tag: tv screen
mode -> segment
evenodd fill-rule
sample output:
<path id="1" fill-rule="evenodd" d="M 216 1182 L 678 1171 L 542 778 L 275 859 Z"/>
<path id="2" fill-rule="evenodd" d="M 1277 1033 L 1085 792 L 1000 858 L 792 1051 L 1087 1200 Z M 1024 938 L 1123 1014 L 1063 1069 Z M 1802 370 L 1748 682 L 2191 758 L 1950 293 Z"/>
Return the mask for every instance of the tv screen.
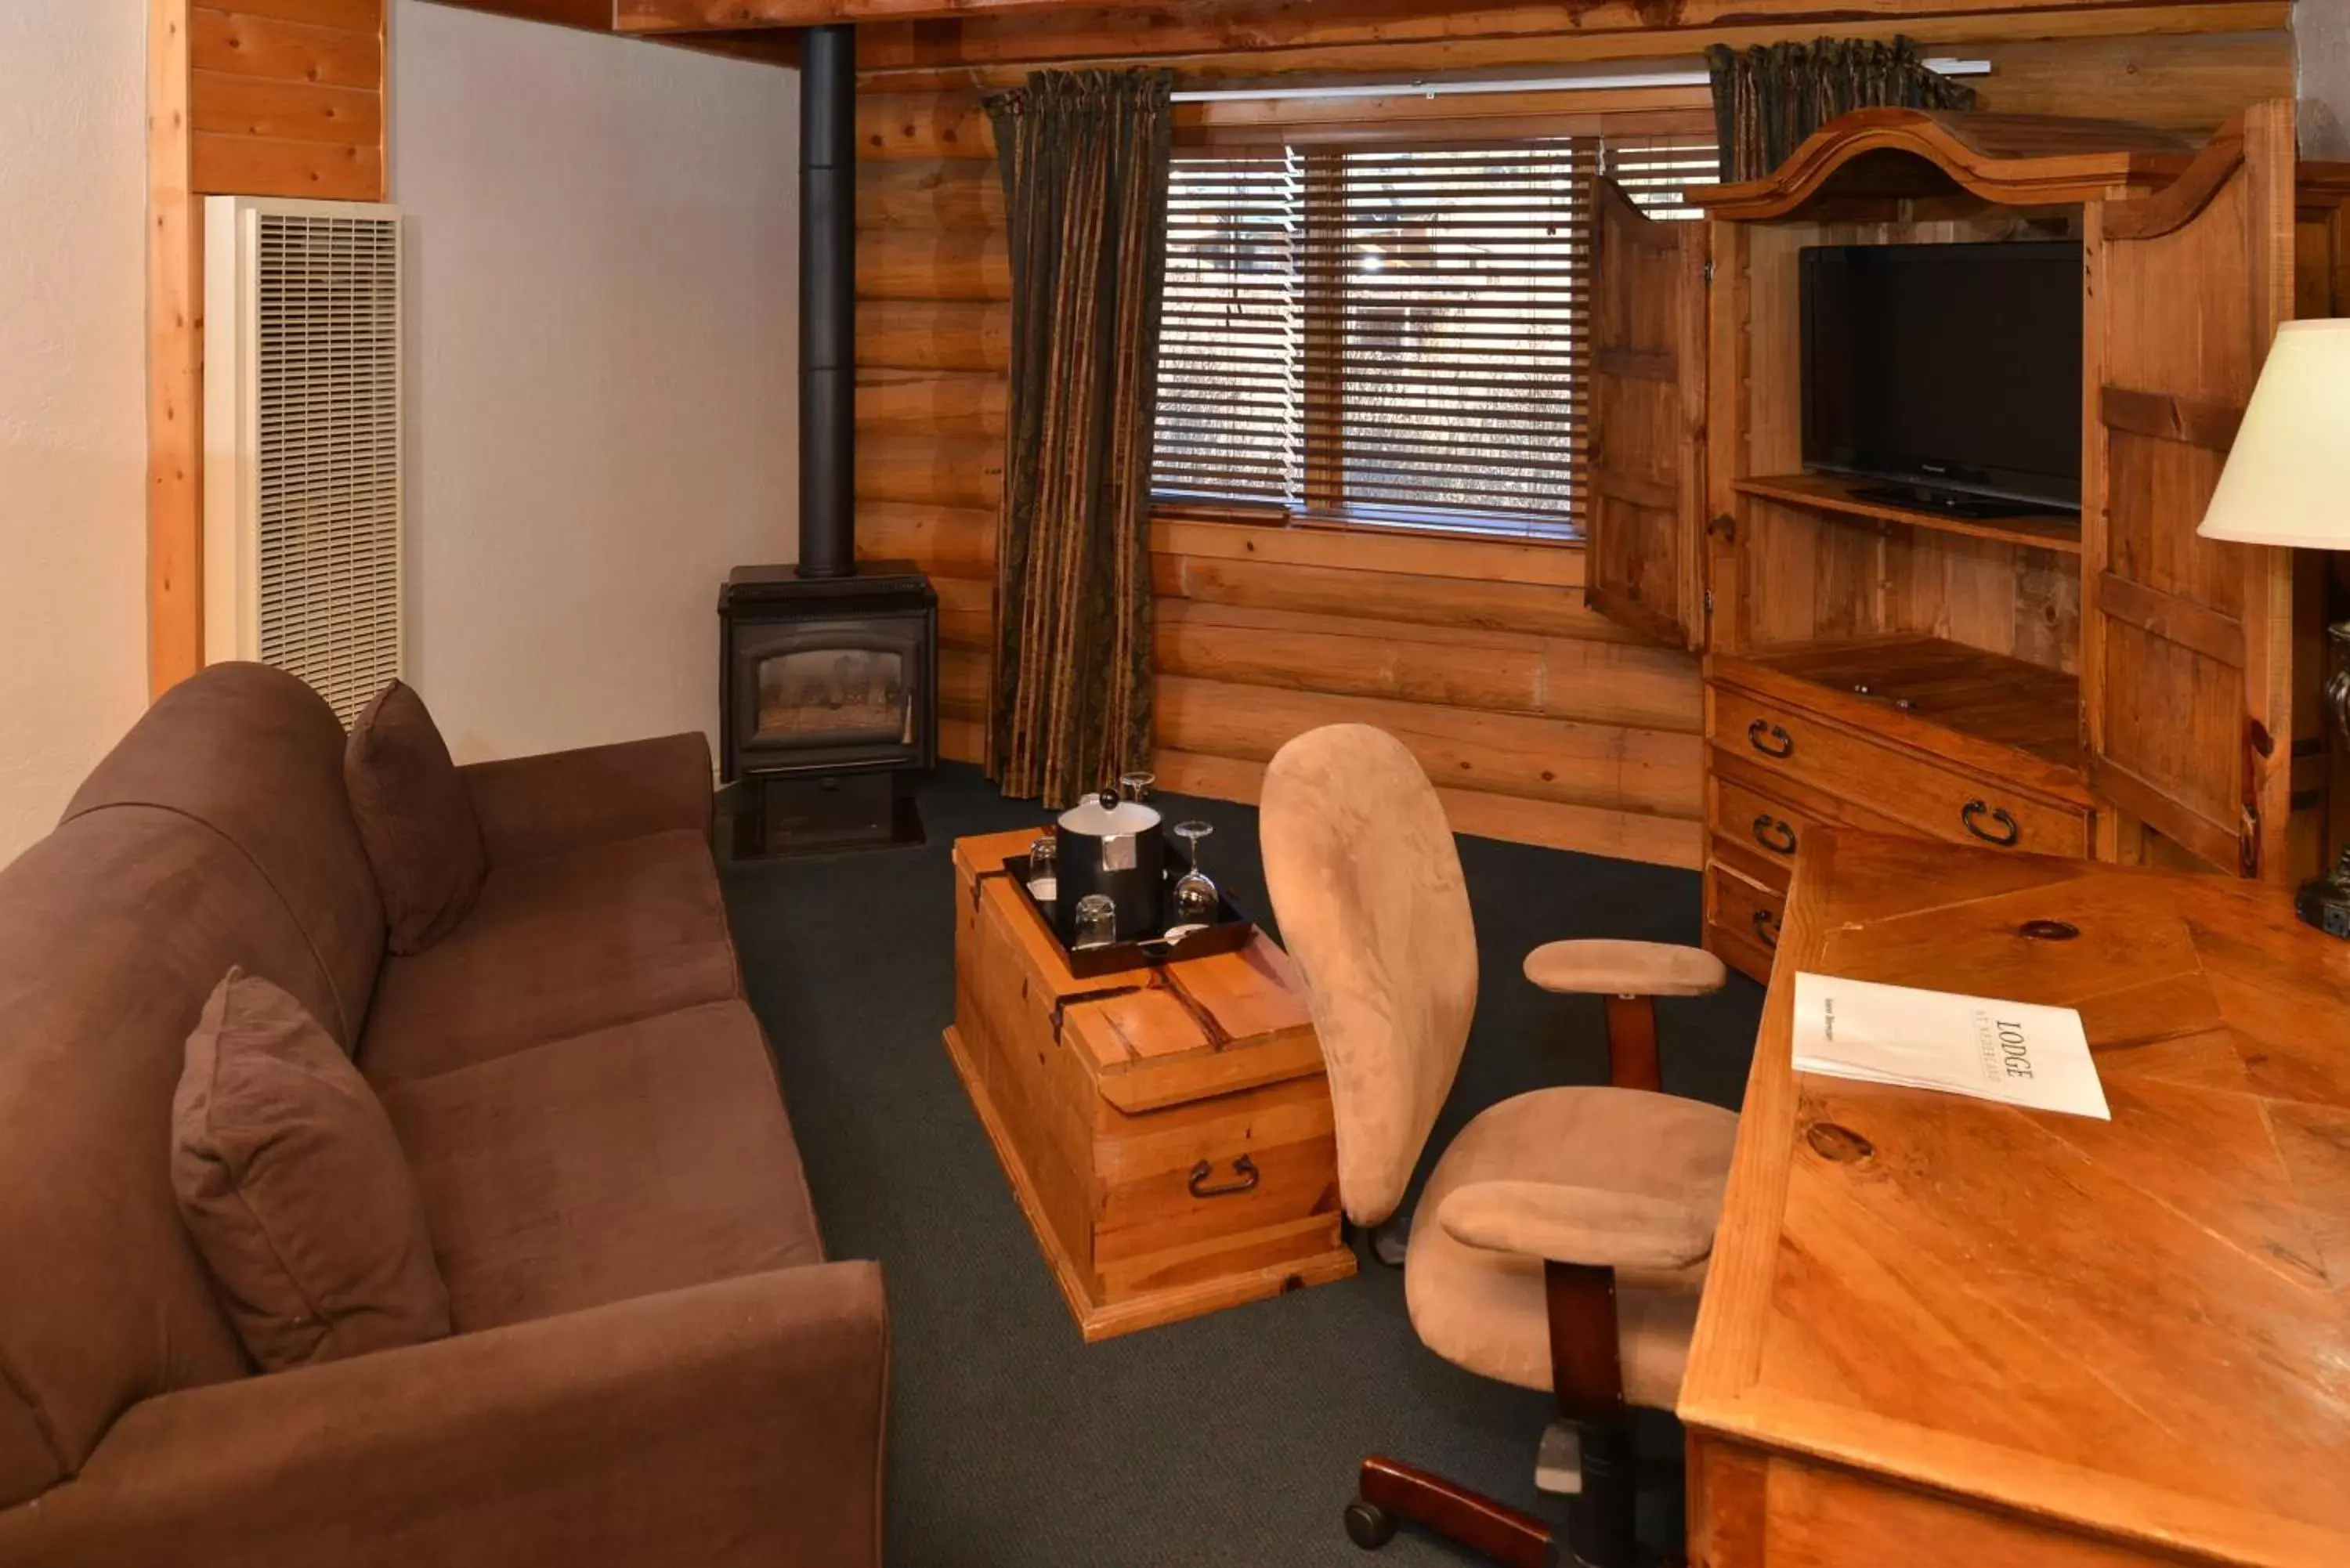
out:
<path id="1" fill-rule="evenodd" d="M 2074 241 L 1813 247 L 1801 252 L 1803 442 L 1806 467 L 1857 474 L 1939 492 L 2064 509 L 2079 508 L 2082 430 L 2082 246 Z"/>

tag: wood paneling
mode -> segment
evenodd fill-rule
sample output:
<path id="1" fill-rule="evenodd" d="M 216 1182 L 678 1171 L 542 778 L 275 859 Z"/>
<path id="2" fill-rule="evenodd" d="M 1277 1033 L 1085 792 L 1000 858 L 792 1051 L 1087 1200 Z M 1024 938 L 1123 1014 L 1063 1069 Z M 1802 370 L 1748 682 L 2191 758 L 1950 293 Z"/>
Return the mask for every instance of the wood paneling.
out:
<path id="1" fill-rule="evenodd" d="M 380 146 L 383 129 L 383 99 L 378 90 L 208 71 L 194 85 L 195 130 L 221 135 L 325 143 L 338 146 Z"/>
<path id="2" fill-rule="evenodd" d="M 199 132 L 194 139 L 192 174 L 199 190 L 370 202 L 380 198 L 383 187 L 382 156 L 379 146 L 331 146 L 315 140 L 266 139 Z"/>
<path id="3" fill-rule="evenodd" d="M 192 8 L 192 67 L 198 71 L 380 91 L 384 75 L 381 0 L 372 7 L 373 18 L 364 26 L 327 25 L 255 14 L 250 6 L 231 1 L 226 5 Z M 345 7 L 328 5 L 324 10 L 339 14 Z"/>
<path id="4" fill-rule="evenodd" d="M 192 186 L 197 192 L 369 201 L 384 198 L 385 0 L 198 0 L 186 7 L 191 46 L 189 94 L 194 139 Z"/>
<path id="5" fill-rule="evenodd" d="M 860 63 L 868 73 L 905 88 L 1010 84 L 1033 65 L 1159 60 L 1198 80 L 1251 79 L 1283 74 L 1471 72 L 1604 61 L 1687 59 L 1715 42 L 1739 48 L 1830 28 L 1839 36 L 1882 38 L 1900 33 L 1935 49 L 1966 44 L 1970 54 L 1998 45 L 2284 31 L 2290 9 L 2282 0 L 2210 0 L 2187 4 L 2090 3 L 2064 7 L 1988 0 L 1917 5 L 1738 3 L 1665 8 L 1644 3 L 1447 5 L 1441 0 L 1378 0 L 1338 6 L 1311 4 L 1209 5 L 1193 1 L 1132 13 L 1072 7 L 1025 16 L 967 16 L 952 22 L 869 26 L 860 33 Z M 2123 92 L 2128 70 L 2092 70 L 2092 91 Z M 2029 113 L 2041 104 L 1999 100 L 2001 109 Z"/>
<path id="6" fill-rule="evenodd" d="M 975 759 L 982 741 L 1010 314 L 1000 191 L 983 98 L 1040 64 L 1152 59 L 1174 66 L 1187 82 L 1261 78 L 1280 74 L 1688 67 L 1707 43 L 1752 44 L 1825 27 L 1861 37 L 1906 33 L 1938 51 L 1992 59 L 1994 73 L 1973 83 L 1998 109 L 2129 115 L 2179 128 L 2206 128 L 2291 78 L 2280 0 L 2051 7 L 1999 1 L 1773 5 L 1767 0 L 1686 0 L 1667 13 L 1626 0 L 1455 7 L 1424 0 L 1358 0 L 1344 7 L 1276 0 L 1251 5 L 1179 2 L 1145 7 L 1055 8 L 1002 17 L 959 6 L 954 19 L 860 29 L 860 550 L 916 559 L 939 583 L 948 647 L 946 753 Z M 1429 765 L 1459 830 L 1693 867 L 1701 859 L 1698 671 L 1693 659 L 1648 648 L 1585 606 L 1581 550 L 1170 518 L 1154 527 L 1160 758 L 1166 787 L 1251 800 L 1271 751 L 1305 726 L 1362 718 L 1403 733 Z M 1900 614 L 1981 627 L 1985 643 L 2054 665 L 2038 628 L 2078 607 L 2020 603 L 2011 568 L 2003 606 L 1991 604 L 1980 554 L 1958 547 L 1928 581 L 1890 585 Z M 1321 116 L 1323 134 L 1357 135 L 1365 121 L 1461 109 L 1404 97 L 1319 109 L 1245 102 L 1184 106 L 1178 135 L 1195 143 Z M 1598 107 L 1603 94 L 1491 95 L 1470 109 L 1493 132 Z M 1695 124 L 1700 94 L 1660 101 Z"/>

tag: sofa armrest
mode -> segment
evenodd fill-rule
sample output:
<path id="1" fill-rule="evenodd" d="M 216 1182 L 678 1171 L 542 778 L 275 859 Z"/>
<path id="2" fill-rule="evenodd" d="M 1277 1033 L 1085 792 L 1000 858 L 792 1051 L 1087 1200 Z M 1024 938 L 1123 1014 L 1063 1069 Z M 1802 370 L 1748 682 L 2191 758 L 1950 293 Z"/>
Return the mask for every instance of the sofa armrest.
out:
<path id="1" fill-rule="evenodd" d="M 131 1407 L 105 1437 L 78 1477 L 0 1515 L 0 1564 L 86 1565 L 135 1563 L 528 1568 L 625 1563 L 648 1568 L 750 1562 L 874 1568 L 879 1563 L 889 1332 L 878 1263 L 839 1262 L 775 1271 L 307 1368 L 163 1395 Z"/>
<path id="2" fill-rule="evenodd" d="M 459 770 L 468 790 L 491 866 L 502 866 L 661 831 L 687 829 L 708 835 L 713 794 L 711 755 L 706 737 L 695 732 L 471 764 Z"/>

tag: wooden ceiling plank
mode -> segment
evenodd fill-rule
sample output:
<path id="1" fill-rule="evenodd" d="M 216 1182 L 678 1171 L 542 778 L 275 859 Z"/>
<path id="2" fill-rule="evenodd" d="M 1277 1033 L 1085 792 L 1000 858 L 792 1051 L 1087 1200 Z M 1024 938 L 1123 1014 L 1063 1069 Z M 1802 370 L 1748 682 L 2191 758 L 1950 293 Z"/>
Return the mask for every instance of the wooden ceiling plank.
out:
<path id="1" fill-rule="evenodd" d="M 2029 0 L 1858 0 L 1852 5 L 1768 4 L 1766 0 L 1687 0 L 1670 28 L 1653 27 L 1629 0 L 1561 5 L 1548 0 L 1457 8 L 1438 0 L 1357 0 L 1342 7 L 1284 0 L 1245 6 L 1178 0 L 1146 7 L 1066 6 L 1011 16 L 957 6 L 951 19 L 874 23 L 859 34 L 860 67 L 868 74 L 990 66 L 1149 60 L 1180 66 L 1188 77 L 1366 69 L 1406 55 L 1418 71 L 1570 59 L 1597 59 L 1698 51 L 1712 41 L 1739 47 L 1784 38 L 1792 29 L 1831 26 L 1839 36 L 1884 37 L 1901 33 L 1927 44 L 1950 40 L 2038 39 L 2137 34 L 2260 31 L 2286 28 L 2290 7 L 2282 0 L 2196 0 L 2168 4 L 2133 0 L 2092 0 L 2058 11 Z"/>
<path id="2" fill-rule="evenodd" d="M 616 0 L 613 29 L 619 32 L 644 35 L 795 27 L 837 23 L 926 19 L 966 15 L 974 11 L 1030 12 L 1066 6 L 1070 0 Z M 1137 10 L 1159 4 L 1160 0 L 1094 0 L 1091 10 Z"/>

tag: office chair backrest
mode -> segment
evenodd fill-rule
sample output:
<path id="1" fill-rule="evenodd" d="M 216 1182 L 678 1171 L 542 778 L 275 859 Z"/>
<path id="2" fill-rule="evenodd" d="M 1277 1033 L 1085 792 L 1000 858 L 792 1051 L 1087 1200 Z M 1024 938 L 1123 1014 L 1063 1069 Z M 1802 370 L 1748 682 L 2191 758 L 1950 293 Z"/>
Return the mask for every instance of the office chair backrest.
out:
<path id="1" fill-rule="evenodd" d="M 1336 1119 L 1337 1174 L 1342 1206 L 1356 1224 L 1376 1225 L 1395 1212 L 1457 1071 L 1475 1007 L 1478 965 L 1471 914 L 1451 833 L 1436 793 L 1412 754 L 1394 737 L 1371 726 L 1347 724 L 1311 731 L 1284 745 L 1268 768 L 1261 801 L 1261 834 L 1267 884 L 1283 940 L 1304 977 L 1327 1071 Z"/>

